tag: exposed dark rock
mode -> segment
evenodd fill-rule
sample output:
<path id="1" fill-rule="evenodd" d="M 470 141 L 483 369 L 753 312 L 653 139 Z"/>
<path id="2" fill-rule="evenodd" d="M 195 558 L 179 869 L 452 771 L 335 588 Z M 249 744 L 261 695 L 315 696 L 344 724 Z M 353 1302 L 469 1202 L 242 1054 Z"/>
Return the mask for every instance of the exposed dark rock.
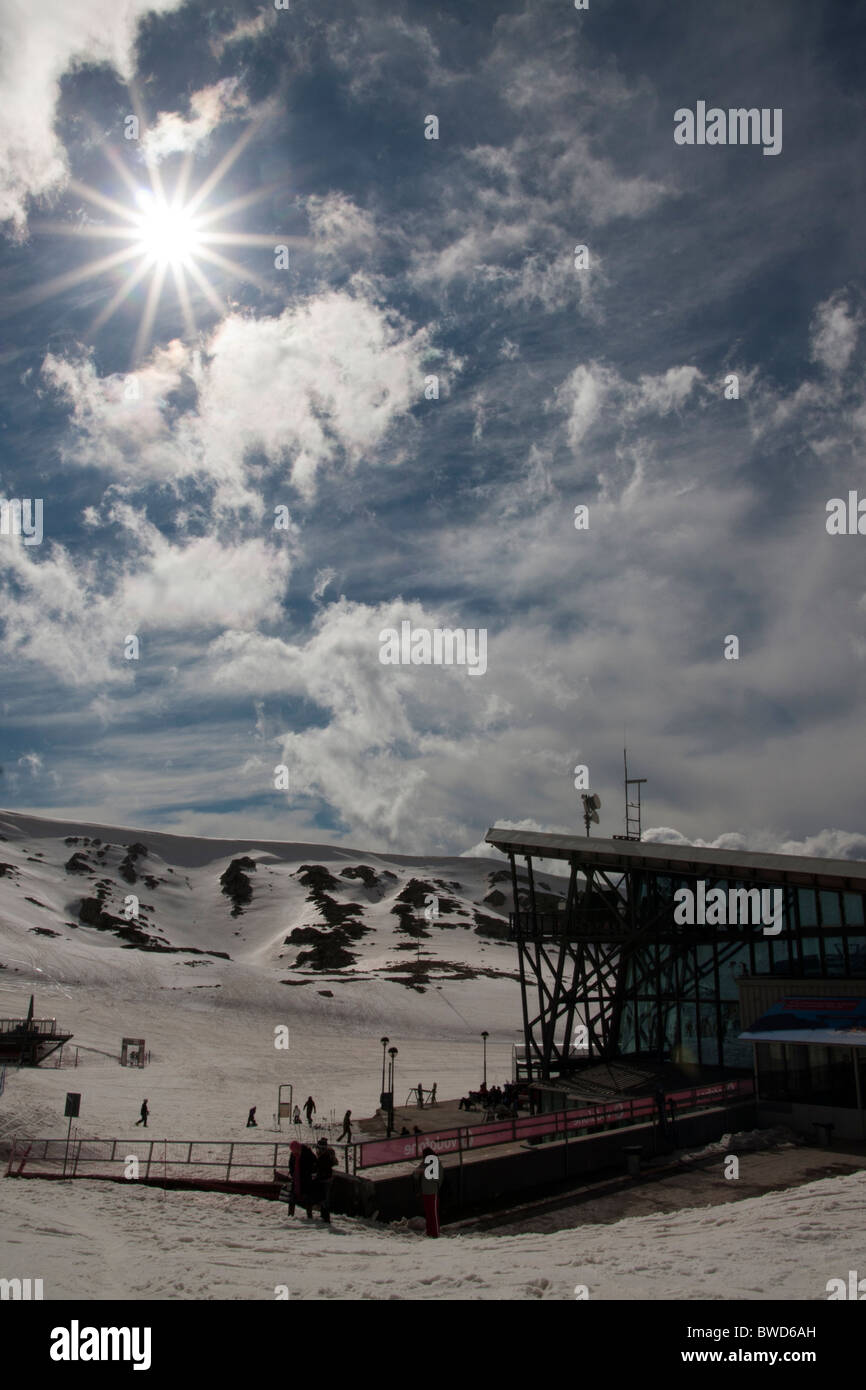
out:
<path id="1" fill-rule="evenodd" d="M 475 910 L 473 914 L 476 925 L 475 930 L 478 934 L 502 940 L 509 940 L 509 925 L 508 921 L 481 913 Z"/>
<path id="2" fill-rule="evenodd" d="M 126 846 L 127 852 L 118 869 L 120 876 L 127 882 L 134 885 L 138 876 L 135 869 L 137 859 L 148 856 L 148 848 L 137 841 L 130 845 Z"/>
<path id="3" fill-rule="evenodd" d="M 244 906 L 251 901 L 253 894 L 252 885 L 246 873 L 256 870 L 256 862 L 246 855 L 232 861 L 220 878 L 223 893 L 231 899 L 233 904 L 231 915 L 235 917 L 241 915 Z"/>
<path id="4" fill-rule="evenodd" d="M 364 865 L 353 867 L 347 867 L 340 871 L 340 876 L 351 879 L 359 879 L 369 888 L 376 888 L 378 885 L 378 876 L 372 867 Z"/>
<path id="5" fill-rule="evenodd" d="M 505 895 L 497 889 L 494 889 L 484 897 L 483 902 L 492 907 L 499 907 L 506 903 L 507 900 Z"/>
<path id="6" fill-rule="evenodd" d="M 328 869 L 321 865 L 303 865 L 296 871 L 295 876 L 302 885 L 320 891 L 336 889 L 340 887 L 339 881 L 331 875 Z"/>
<path id="7" fill-rule="evenodd" d="M 92 872 L 92 867 L 84 855 L 80 852 L 75 852 L 65 864 L 66 873 L 88 873 Z"/>
<path id="8" fill-rule="evenodd" d="M 286 939 L 286 944 L 311 946 L 312 950 L 299 952 L 294 965 L 299 968 L 305 966 L 317 970 L 338 970 L 353 964 L 357 958 L 355 954 L 347 949 L 350 942 L 367 933 L 369 929 L 356 922 L 346 922 L 342 925 L 328 930 L 309 925 L 293 929 Z"/>
<path id="9" fill-rule="evenodd" d="M 28 929 L 31 933 L 49 937 L 58 937 L 61 933 L 45 928 L 38 927 Z"/>

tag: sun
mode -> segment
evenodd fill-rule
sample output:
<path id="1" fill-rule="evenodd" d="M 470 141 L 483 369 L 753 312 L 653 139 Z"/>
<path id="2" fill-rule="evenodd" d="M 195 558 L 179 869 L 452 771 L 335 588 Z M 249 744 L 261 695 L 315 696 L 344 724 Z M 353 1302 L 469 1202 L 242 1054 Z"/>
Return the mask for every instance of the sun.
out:
<path id="1" fill-rule="evenodd" d="M 136 195 L 136 202 L 142 211 L 136 225 L 140 240 L 136 249 L 156 267 L 182 267 L 189 269 L 196 253 L 203 245 L 201 225 L 188 209 L 178 203 L 171 204 L 149 190 L 140 190 Z"/>
<path id="2" fill-rule="evenodd" d="M 149 186 L 142 187 L 115 147 L 105 142 L 102 149 L 128 193 L 128 202 L 70 178 L 68 188 L 88 203 L 96 213 L 80 213 L 76 222 L 40 222 L 33 226 L 59 235 L 113 242 L 116 249 L 7 298 L 9 311 L 27 307 L 96 278 L 124 272 L 120 283 L 91 322 L 90 333 L 94 336 L 140 286 L 145 291 L 129 364 L 134 367 L 141 361 L 152 338 L 156 317 L 167 281 L 173 282 L 187 338 L 197 338 L 196 303 L 206 302 L 217 319 L 225 316 L 227 299 L 218 295 L 204 268 L 220 272 L 222 280 L 246 281 L 256 285 L 265 296 L 273 293 L 274 254 L 286 244 L 305 244 L 309 238 L 271 232 L 267 234 L 230 229 L 226 223 L 282 187 L 278 181 L 214 204 L 212 196 L 258 132 L 262 121 L 252 122 L 192 192 L 189 188 L 193 154 L 188 151 L 169 190 L 160 163 L 145 147 L 138 161 L 145 163 Z M 219 248 L 260 248 L 259 270 L 225 255 Z M 140 125 L 146 127 L 144 114 L 140 112 Z"/>

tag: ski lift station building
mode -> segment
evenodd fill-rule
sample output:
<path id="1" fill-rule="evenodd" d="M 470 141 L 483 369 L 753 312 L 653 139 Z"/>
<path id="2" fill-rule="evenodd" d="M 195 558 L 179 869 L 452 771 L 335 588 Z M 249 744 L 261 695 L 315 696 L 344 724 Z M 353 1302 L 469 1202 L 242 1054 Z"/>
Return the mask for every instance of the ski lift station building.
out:
<path id="1" fill-rule="evenodd" d="M 635 1067 L 651 1081 L 653 1067 L 674 1066 L 701 1082 L 755 1076 L 759 1123 L 830 1126 L 837 1136 L 866 1137 L 866 862 L 827 859 L 493 828 L 485 839 L 509 858 L 513 901 L 508 929 L 519 950 L 524 1042 L 515 1062 L 524 1078 L 541 1089 L 582 1090 L 589 1080 Z M 568 890 L 552 892 L 544 874 L 565 876 Z"/>

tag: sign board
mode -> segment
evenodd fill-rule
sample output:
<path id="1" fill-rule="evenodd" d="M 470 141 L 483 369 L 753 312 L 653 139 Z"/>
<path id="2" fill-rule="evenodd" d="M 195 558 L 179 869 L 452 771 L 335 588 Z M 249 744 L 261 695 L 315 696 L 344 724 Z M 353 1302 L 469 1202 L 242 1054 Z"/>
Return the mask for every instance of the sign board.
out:
<path id="1" fill-rule="evenodd" d="M 67 1117 L 79 1117 L 81 1093 L 70 1093 L 66 1094 L 66 1099 L 64 1115 Z"/>
<path id="2" fill-rule="evenodd" d="M 279 1127 L 280 1121 L 284 1118 L 291 1120 L 293 1111 L 293 1086 L 288 1083 L 280 1083 L 278 1091 L 278 1099 L 277 1122 Z"/>

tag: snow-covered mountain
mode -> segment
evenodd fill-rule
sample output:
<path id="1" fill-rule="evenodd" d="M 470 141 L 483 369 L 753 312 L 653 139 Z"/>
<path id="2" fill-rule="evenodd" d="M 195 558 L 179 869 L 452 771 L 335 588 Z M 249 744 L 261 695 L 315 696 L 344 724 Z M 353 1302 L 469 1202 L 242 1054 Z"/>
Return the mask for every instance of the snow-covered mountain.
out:
<path id="1" fill-rule="evenodd" d="M 402 1015 L 410 999 L 413 1022 L 452 1027 L 482 988 L 485 1018 L 512 1034 L 519 1025 L 516 950 L 507 938 L 511 885 L 501 859 L 420 858 L 375 854 L 318 844 L 215 840 L 49 820 L 0 811 L 0 982 L 5 995 L 14 990 L 16 973 L 43 988 L 125 983 L 137 990 L 224 991 L 239 1001 L 271 1000 L 275 991 L 315 997 L 317 1014 L 328 1000 L 363 1003 L 362 1014 Z M 538 884 L 539 893 L 558 897 L 563 885 L 553 879 Z"/>

